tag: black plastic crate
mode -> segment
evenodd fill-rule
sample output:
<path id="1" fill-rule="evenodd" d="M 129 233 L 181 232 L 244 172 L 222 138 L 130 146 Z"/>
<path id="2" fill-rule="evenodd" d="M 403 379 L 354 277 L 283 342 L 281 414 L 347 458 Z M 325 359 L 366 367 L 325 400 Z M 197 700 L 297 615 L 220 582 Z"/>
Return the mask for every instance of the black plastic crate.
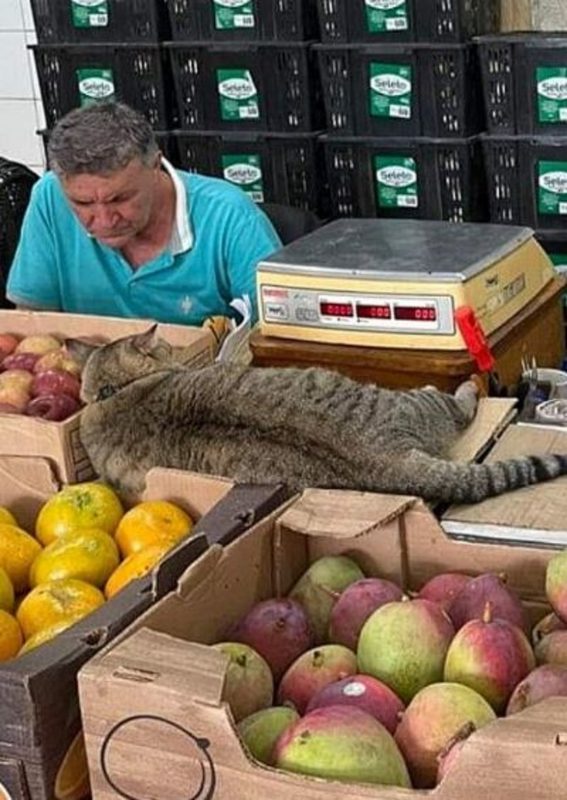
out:
<path id="1" fill-rule="evenodd" d="M 476 48 L 469 45 L 430 45 L 409 43 L 389 45 L 316 45 L 314 49 L 318 52 L 328 129 L 334 133 L 370 136 L 393 136 L 466 137 L 484 129 Z"/>
<path id="2" fill-rule="evenodd" d="M 177 163 L 180 168 L 222 178 L 237 185 L 249 194 L 256 203 L 278 203 L 324 213 L 327 195 L 324 178 L 324 162 L 317 133 L 290 135 L 243 133 L 174 131 L 173 135 L 176 141 Z"/>
<path id="3" fill-rule="evenodd" d="M 102 45 L 37 45 L 33 47 L 41 93 L 48 128 L 53 127 L 60 118 L 74 108 L 102 100 L 116 99 L 123 101 L 146 115 L 153 127 L 165 129 L 175 122 L 174 106 L 171 94 L 165 90 L 171 81 L 165 79 L 169 66 L 165 60 L 163 51 L 158 45 L 110 44 Z"/>
<path id="4" fill-rule="evenodd" d="M 220 0 L 168 0 L 168 8 L 173 39 L 177 41 L 205 40 L 230 41 L 302 41 L 318 38 L 318 20 L 316 10 L 316 0 L 240 0 L 239 5 L 225 3 Z"/>
<path id="5" fill-rule="evenodd" d="M 175 140 L 172 136 L 171 132 L 167 131 L 154 131 L 157 143 L 163 155 L 171 162 L 176 163 L 178 159 L 177 150 L 175 144 Z M 37 132 L 41 138 L 45 156 L 45 162 L 48 169 L 50 168 L 48 152 L 48 144 L 51 131 L 47 129 L 42 129 Z"/>
<path id="6" fill-rule="evenodd" d="M 304 43 L 292 44 L 269 43 L 255 44 L 224 44 L 192 42 L 180 44 L 172 43 L 165 46 L 169 51 L 179 113 L 180 127 L 187 130 L 232 130 L 294 132 L 305 132 L 321 129 L 323 125 L 318 76 L 311 47 Z"/>
<path id="7" fill-rule="evenodd" d="M 530 33 L 480 37 L 478 41 L 488 132 L 494 135 L 538 135 L 553 136 L 567 134 L 567 34 Z"/>
<path id="8" fill-rule="evenodd" d="M 32 9 L 37 36 L 39 43 L 79 43 L 88 44 L 108 42 L 138 42 L 157 43 L 160 39 L 169 37 L 169 23 L 166 6 L 167 0 L 100 0 L 98 4 L 89 5 L 76 0 L 31 0 Z"/>
<path id="9" fill-rule="evenodd" d="M 463 140 L 336 137 L 327 135 L 320 137 L 325 149 L 332 217 L 385 217 L 444 220 L 449 221 L 485 221 L 487 216 L 486 198 L 482 165 L 482 152 L 479 137 L 472 137 Z"/>
<path id="10" fill-rule="evenodd" d="M 396 0 L 326 0 L 318 0 L 318 10 L 322 41 L 330 43 L 411 41 L 456 43 L 466 41 L 473 36 L 499 31 L 500 0 Z"/>
<path id="11" fill-rule="evenodd" d="M 535 232 L 536 238 L 549 256 L 558 272 L 565 275 L 567 274 L 567 226 L 565 229 L 548 231 L 542 230 Z"/>
<path id="12" fill-rule="evenodd" d="M 544 230 L 567 228 L 567 137 L 502 137 L 484 136 L 483 142 L 485 165 L 488 187 L 491 222 L 525 225 Z"/>

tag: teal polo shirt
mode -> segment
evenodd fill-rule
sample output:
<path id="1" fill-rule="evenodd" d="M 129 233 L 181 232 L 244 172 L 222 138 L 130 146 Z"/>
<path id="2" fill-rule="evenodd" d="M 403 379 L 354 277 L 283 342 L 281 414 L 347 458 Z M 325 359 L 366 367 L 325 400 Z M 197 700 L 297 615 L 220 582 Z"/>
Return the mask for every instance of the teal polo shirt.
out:
<path id="1" fill-rule="evenodd" d="M 235 298 L 248 295 L 253 308 L 253 322 L 257 319 L 256 290 L 256 268 L 259 261 L 279 248 L 281 244 L 269 220 L 242 190 L 223 180 L 175 170 L 165 161 L 164 166 L 174 179 L 176 190 L 176 220 L 170 246 L 153 260 L 133 270 L 120 253 L 89 236 L 73 212 L 54 173 L 49 172 L 35 185 L 24 220 L 19 244 L 9 275 L 7 297 L 18 305 L 75 313 L 136 318 L 149 318 L 168 323 L 199 325 L 210 315 L 234 316 L 229 304 Z"/>

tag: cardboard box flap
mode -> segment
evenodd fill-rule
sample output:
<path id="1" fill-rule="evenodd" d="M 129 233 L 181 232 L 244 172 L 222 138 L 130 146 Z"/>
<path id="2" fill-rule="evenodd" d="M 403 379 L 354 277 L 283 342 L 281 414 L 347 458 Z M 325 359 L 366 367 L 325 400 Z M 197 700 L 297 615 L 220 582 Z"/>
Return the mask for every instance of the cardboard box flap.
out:
<path id="1" fill-rule="evenodd" d="M 123 640 L 117 647 L 110 651 L 94 664 L 91 672 L 98 672 L 102 676 L 111 672 L 114 678 L 135 685 L 146 684 L 161 685 L 183 693 L 188 698 L 206 703 L 217 707 L 221 705 L 226 671 L 229 661 L 228 657 L 219 651 L 208 646 L 180 640 L 166 634 L 142 628 Z"/>
<path id="2" fill-rule="evenodd" d="M 490 538 L 506 538 L 512 540 L 527 540 L 544 544 L 567 544 L 567 475 L 551 481 L 504 494 L 477 504 L 450 507 L 442 517 L 443 529 L 456 534 L 473 534 Z M 512 425 L 504 433 L 486 459 L 486 463 L 527 455 L 543 455 L 551 453 L 567 454 L 567 431 L 561 429 L 531 425 Z M 554 533 L 547 537 L 546 532 Z"/>
<path id="3" fill-rule="evenodd" d="M 413 497 L 401 495 L 384 495 L 365 492 L 324 490 L 325 489 L 308 489 L 303 492 L 301 496 L 288 510 L 283 513 L 278 522 L 280 528 L 286 528 L 295 532 L 315 536 L 342 538 L 353 538 L 364 535 L 375 528 L 386 524 L 420 501 Z"/>
<path id="4" fill-rule="evenodd" d="M 159 499 L 168 500 L 181 506 L 197 521 L 213 506 L 227 494 L 235 483 L 227 479 L 176 469 L 170 469 L 157 467 L 150 470 L 146 475 L 145 488 L 143 500 Z"/>
<path id="5" fill-rule="evenodd" d="M 43 458 L 12 456 L 0 456 L 0 504 L 8 507 L 15 516 L 20 526 L 25 530 L 33 533 L 36 518 L 42 505 L 48 500 L 51 495 L 60 489 L 60 485 L 55 476 L 54 471 L 49 461 Z"/>
<path id="6" fill-rule="evenodd" d="M 477 413 L 472 423 L 454 444 L 450 451 L 449 456 L 453 461 L 474 461 L 481 457 L 492 442 L 497 438 L 516 415 L 516 400 L 504 398 L 480 398 Z"/>

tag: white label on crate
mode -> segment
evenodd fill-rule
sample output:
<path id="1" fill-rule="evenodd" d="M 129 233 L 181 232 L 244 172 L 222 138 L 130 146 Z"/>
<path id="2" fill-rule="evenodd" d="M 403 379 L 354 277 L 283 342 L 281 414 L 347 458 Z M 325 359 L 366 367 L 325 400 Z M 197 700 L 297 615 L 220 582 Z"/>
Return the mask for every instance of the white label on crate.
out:
<path id="1" fill-rule="evenodd" d="M 397 188 L 403 188 L 414 184 L 417 180 L 417 173 L 413 170 L 400 166 L 389 166 L 378 170 L 376 176 L 379 182 L 387 186 Z"/>
<path id="2" fill-rule="evenodd" d="M 412 85 L 410 81 L 398 75 L 392 74 L 375 75 L 371 78 L 370 83 L 372 90 L 382 95 L 390 97 L 398 97 L 411 93 Z"/>
<path id="3" fill-rule="evenodd" d="M 395 18 L 393 19 L 386 19 L 386 29 L 389 31 L 408 30 L 408 23 L 407 18 Z"/>
<path id="4" fill-rule="evenodd" d="M 558 171 L 548 172 L 540 176 L 539 181 L 539 185 L 544 189 L 555 194 L 561 194 L 559 195 L 567 194 L 567 173 Z"/>
<path id="5" fill-rule="evenodd" d="M 538 93 L 547 98 L 555 100 L 563 100 L 567 99 L 567 78 L 557 77 L 541 81 L 538 85 Z"/>
<path id="6" fill-rule="evenodd" d="M 108 26 L 109 22 L 109 0 L 71 0 L 71 17 L 73 25 L 77 28 L 104 27 Z"/>
<path id="7" fill-rule="evenodd" d="M 225 168 L 223 173 L 226 180 L 241 185 L 246 185 L 254 183 L 262 178 L 262 172 L 259 168 L 249 164 L 241 164 L 233 164 Z"/>
<path id="8" fill-rule="evenodd" d="M 407 0 L 364 0 L 366 15 L 366 25 L 368 33 L 379 35 L 389 31 L 400 31 L 407 30 L 409 26 Z"/>
<path id="9" fill-rule="evenodd" d="M 402 196 L 397 196 L 397 201 L 398 207 L 405 207 L 414 208 L 418 207 L 418 200 L 417 196 Z"/>
<path id="10" fill-rule="evenodd" d="M 259 116 L 259 109 L 257 105 L 250 105 L 252 106 L 242 107 L 239 108 L 239 115 L 241 119 L 257 119 Z"/>
<path id="11" fill-rule="evenodd" d="M 250 0 L 215 0 L 215 4 L 221 6 L 229 8 L 238 8 L 247 4 Z"/>
<path id="12" fill-rule="evenodd" d="M 244 28 L 255 28 L 255 5 L 254 0 L 213 0 L 213 4 L 215 17 L 215 30 L 234 30 Z"/>
<path id="13" fill-rule="evenodd" d="M 253 81 L 239 78 L 231 78 L 221 81 L 218 85 L 219 93 L 224 97 L 234 100 L 242 100 L 250 98 L 256 95 L 257 92 Z"/>
<path id="14" fill-rule="evenodd" d="M 560 202 L 559 205 L 559 214 L 563 215 L 567 214 L 567 202 Z"/>
<path id="15" fill-rule="evenodd" d="M 385 11 L 387 11 L 403 6 L 406 0 L 365 0 L 365 4 L 369 7 L 374 8 Z"/>
<path id="16" fill-rule="evenodd" d="M 80 94 L 86 97 L 98 100 L 110 97 L 114 94 L 115 88 L 113 83 L 109 80 L 102 78 L 91 77 L 79 81 L 79 88 Z"/>
<path id="17" fill-rule="evenodd" d="M 247 15 L 237 14 L 234 17 L 234 23 L 235 27 L 254 27 L 255 21 L 253 15 L 245 14 Z"/>
<path id="18" fill-rule="evenodd" d="M 411 111 L 410 107 L 406 106 L 402 106 L 391 104 L 390 107 L 390 116 L 398 118 L 402 118 L 407 119 L 411 117 Z"/>

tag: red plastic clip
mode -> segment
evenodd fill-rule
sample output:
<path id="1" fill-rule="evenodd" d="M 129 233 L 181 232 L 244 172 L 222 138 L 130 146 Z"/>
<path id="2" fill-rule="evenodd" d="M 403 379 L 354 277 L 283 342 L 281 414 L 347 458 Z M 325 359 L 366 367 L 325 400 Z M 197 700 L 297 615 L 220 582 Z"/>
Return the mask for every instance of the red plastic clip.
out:
<path id="1" fill-rule="evenodd" d="M 476 362 L 478 369 L 482 372 L 491 372 L 494 368 L 495 364 L 495 360 L 481 326 L 477 319 L 474 310 L 469 306 L 462 306 L 456 310 L 455 317 L 457 325 L 469 352 Z"/>

